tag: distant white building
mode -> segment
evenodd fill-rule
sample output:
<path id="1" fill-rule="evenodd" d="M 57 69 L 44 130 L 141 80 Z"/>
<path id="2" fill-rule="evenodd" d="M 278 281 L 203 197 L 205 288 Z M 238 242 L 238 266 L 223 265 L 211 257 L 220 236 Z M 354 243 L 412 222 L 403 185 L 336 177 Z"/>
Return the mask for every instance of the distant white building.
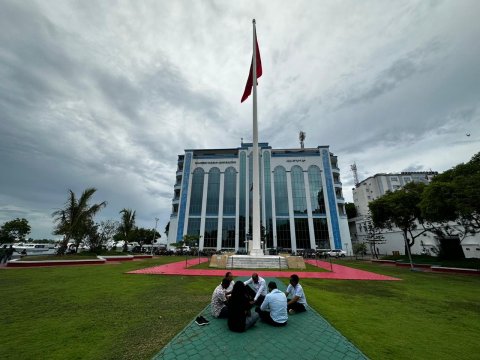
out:
<path id="1" fill-rule="evenodd" d="M 377 174 L 366 179 L 357 184 L 352 190 L 354 203 L 357 211 L 357 217 L 349 220 L 349 226 L 352 242 L 365 242 L 367 235 L 367 218 L 369 210 L 368 205 L 370 202 L 382 196 L 388 191 L 395 191 L 401 188 L 406 184 L 410 182 L 420 182 L 428 184 L 439 172 L 429 171 L 427 172 L 417 172 L 385 173 Z M 395 228 L 390 231 L 386 230 L 382 233 L 386 241 L 376 244 L 378 252 L 383 255 L 392 255 L 395 251 L 404 256 L 405 252 L 405 245 L 402 232 Z M 438 246 L 438 241 L 432 232 L 426 232 L 415 239 L 415 245 L 411 248 L 412 254 L 420 254 L 424 253 L 434 255 L 434 251 Z M 480 239 L 479 235 L 466 237 L 461 243 L 466 258 L 480 257 Z M 414 232 L 414 236 L 424 229 L 419 225 L 418 229 Z"/>
<path id="2" fill-rule="evenodd" d="M 349 227 L 352 239 L 352 242 L 366 242 L 367 234 L 367 223 L 369 210 L 368 206 L 370 202 L 382 196 L 388 191 L 395 191 L 401 188 L 406 184 L 410 182 L 420 182 L 428 184 L 438 172 L 429 171 L 427 172 L 414 172 L 384 173 L 376 174 L 360 182 L 352 189 L 354 204 L 357 211 L 357 217 L 349 220 Z M 377 251 L 383 255 L 392 255 L 395 251 L 404 256 L 405 252 L 405 245 L 402 232 L 398 229 L 393 229 L 390 231 L 386 230 L 382 233 L 386 241 L 376 244 Z M 414 245 L 411 250 L 413 254 L 418 254 L 431 252 L 433 248 L 438 244 L 432 233 L 425 233 L 416 240 Z"/>
<path id="3" fill-rule="evenodd" d="M 428 184 L 438 172 L 429 171 L 427 172 L 406 172 L 386 174 L 385 173 L 377 174 L 362 181 L 352 189 L 354 203 L 357 210 L 357 216 L 366 216 L 369 210 L 368 205 L 370 202 L 384 195 L 388 191 L 394 191 L 399 189 L 409 182 L 420 182 Z"/>

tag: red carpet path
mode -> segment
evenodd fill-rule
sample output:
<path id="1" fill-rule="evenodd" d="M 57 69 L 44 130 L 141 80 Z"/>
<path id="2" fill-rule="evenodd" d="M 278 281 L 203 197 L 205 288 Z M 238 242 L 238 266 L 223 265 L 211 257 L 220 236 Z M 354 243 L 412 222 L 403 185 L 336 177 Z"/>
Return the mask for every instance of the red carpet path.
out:
<path id="1" fill-rule="evenodd" d="M 301 278 L 335 279 L 342 280 L 381 280 L 385 281 L 400 280 L 402 279 L 381 275 L 336 264 L 332 264 L 332 272 L 329 262 L 307 259 L 306 263 L 328 270 L 328 272 L 299 272 Z M 208 258 L 191 259 L 186 262 L 182 261 L 128 272 L 130 274 L 168 275 L 205 276 L 224 276 L 227 270 L 223 269 L 219 270 L 201 269 L 190 269 L 189 267 L 208 261 Z M 293 269 L 292 270 L 274 271 L 270 270 L 266 271 L 258 270 L 262 277 L 274 277 L 287 278 L 296 271 Z M 232 270 L 234 276 L 251 276 L 252 270 Z"/>

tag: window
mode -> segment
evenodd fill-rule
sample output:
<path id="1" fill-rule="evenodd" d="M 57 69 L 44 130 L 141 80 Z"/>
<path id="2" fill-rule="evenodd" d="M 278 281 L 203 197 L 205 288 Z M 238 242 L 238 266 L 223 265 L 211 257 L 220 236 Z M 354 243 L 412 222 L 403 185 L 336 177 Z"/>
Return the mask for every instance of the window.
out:
<path id="1" fill-rule="evenodd" d="M 235 216 L 236 212 L 236 172 L 234 168 L 230 167 L 226 169 L 224 176 L 224 196 L 223 211 L 223 215 Z"/>
<path id="2" fill-rule="evenodd" d="M 292 189 L 293 208 L 294 214 L 300 214 L 307 215 L 307 206 L 306 201 L 305 186 L 304 177 L 302 169 L 298 166 L 294 166 L 291 171 Z"/>
<path id="3" fill-rule="evenodd" d="M 192 180 L 192 187 L 190 200 L 190 204 L 189 215 L 201 215 L 202 202 L 203 198 L 204 175 L 204 171 L 201 167 L 194 170 Z"/>
<path id="4" fill-rule="evenodd" d="M 390 177 L 390 180 L 393 182 L 398 182 L 398 177 Z"/>
<path id="5" fill-rule="evenodd" d="M 310 197 L 312 212 L 314 214 L 326 214 L 324 196 L 320 170 L 317 166 L 310 166 L 308 170 L 308 178 L 310 190 Z"/>
<path id="6" fill-rule="evenodd" d="M 220 170 L 217 168 L 213 168 L 209 171 L 208 184 L 207 200 L 206 211 L 206 215 L 218 216 L 219 204 L 220 177 Z"/>
<path id="7" fill-rule="evenodd" d="M 274 178 L 275 200 L 276 216 L 289 216 L 288 203 L 288 193 L 286 175 L 286 170 L 281 166 L 277 166 L 274 171 Z"/>

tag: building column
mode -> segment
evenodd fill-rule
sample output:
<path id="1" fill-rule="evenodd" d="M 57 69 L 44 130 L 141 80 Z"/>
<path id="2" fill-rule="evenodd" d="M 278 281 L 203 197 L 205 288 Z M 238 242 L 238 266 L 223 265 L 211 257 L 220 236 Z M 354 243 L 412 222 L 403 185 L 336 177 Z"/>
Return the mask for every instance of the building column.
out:
<path id="1" fill-rule="evenodd" d="M 240 171 L 237 171 L 236 182 L 236 196 L 235 225 L 235 251 L 239 251 L 239 216 L 240 192 Z M 240 167 L 240 160 L 239 162 L 239 169 Z"/>
<path id="2" fill-rule="evenodd" d="M 220 194 L 219 199 L 219 206 L 217 226 L 217 251 L 221 250 L 222 246 L 222 236 L 223 218 L 224 188 L 225 173 L 221 171 L 220 176 L 220 186 L 219 190 Z"/>
<path id="3" fill-rule="evenodd" d="M 288 199 L 289 215 L 290 226 L 291 246 L 292 252 L 296 253 L 297 249 L 296 243 L 295 228 L 294 216 L 293 205 L 292 182 L 291 179 L 291 171 L 287 170 L 286 174 L 287 180 Z"/>
<path id="4" fill-rule="evenodd" d="M 315 233 L 314 232 L 313 218 L 311 202 L 311 196 L 308 177 L 308 171 L 303 172 L 304 176 L 305 190 L 307 206 L 308 225 L 309 231 L 310 243 L 311 249 L 316 249 Z"/>
<path id="5" fill-rule="evenodd" d="M 272 217 L 273 237 L 273 245 L 276 250 L 278 247 L 277 235 L 276 220 L 276 209 L 275 196 L 274 177 L 274 173 L 272 170 L 271 174 L 272 174 L 270 178 L 271 180 L 271 188 L 272 208 Z"/>
<path id="6" fill-rule="evenodd" d="M 204 176 L 203 193 L 202 198 L 201 219 L 199 236 L 200 236 L 199 242 L 199 246 L 200 250 L 203 250 L 204 244 L 205 223 L 206 217 L 206 206 L 207 202 L 208 184 L 209 173 L 205 172 Z"/>

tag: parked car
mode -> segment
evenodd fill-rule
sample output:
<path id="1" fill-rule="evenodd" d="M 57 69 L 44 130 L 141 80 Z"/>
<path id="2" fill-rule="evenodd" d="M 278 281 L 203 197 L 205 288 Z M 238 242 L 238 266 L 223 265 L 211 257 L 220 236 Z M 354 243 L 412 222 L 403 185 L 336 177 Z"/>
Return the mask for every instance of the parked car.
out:
<path id="1" fill-rule="evenodd" d="M 327 254 L 331 257 L 344 257 L 346 256 L 346 252 L 344 250 L 338 249 L 334 249 L 336 250 L 330 250 Z"/>

